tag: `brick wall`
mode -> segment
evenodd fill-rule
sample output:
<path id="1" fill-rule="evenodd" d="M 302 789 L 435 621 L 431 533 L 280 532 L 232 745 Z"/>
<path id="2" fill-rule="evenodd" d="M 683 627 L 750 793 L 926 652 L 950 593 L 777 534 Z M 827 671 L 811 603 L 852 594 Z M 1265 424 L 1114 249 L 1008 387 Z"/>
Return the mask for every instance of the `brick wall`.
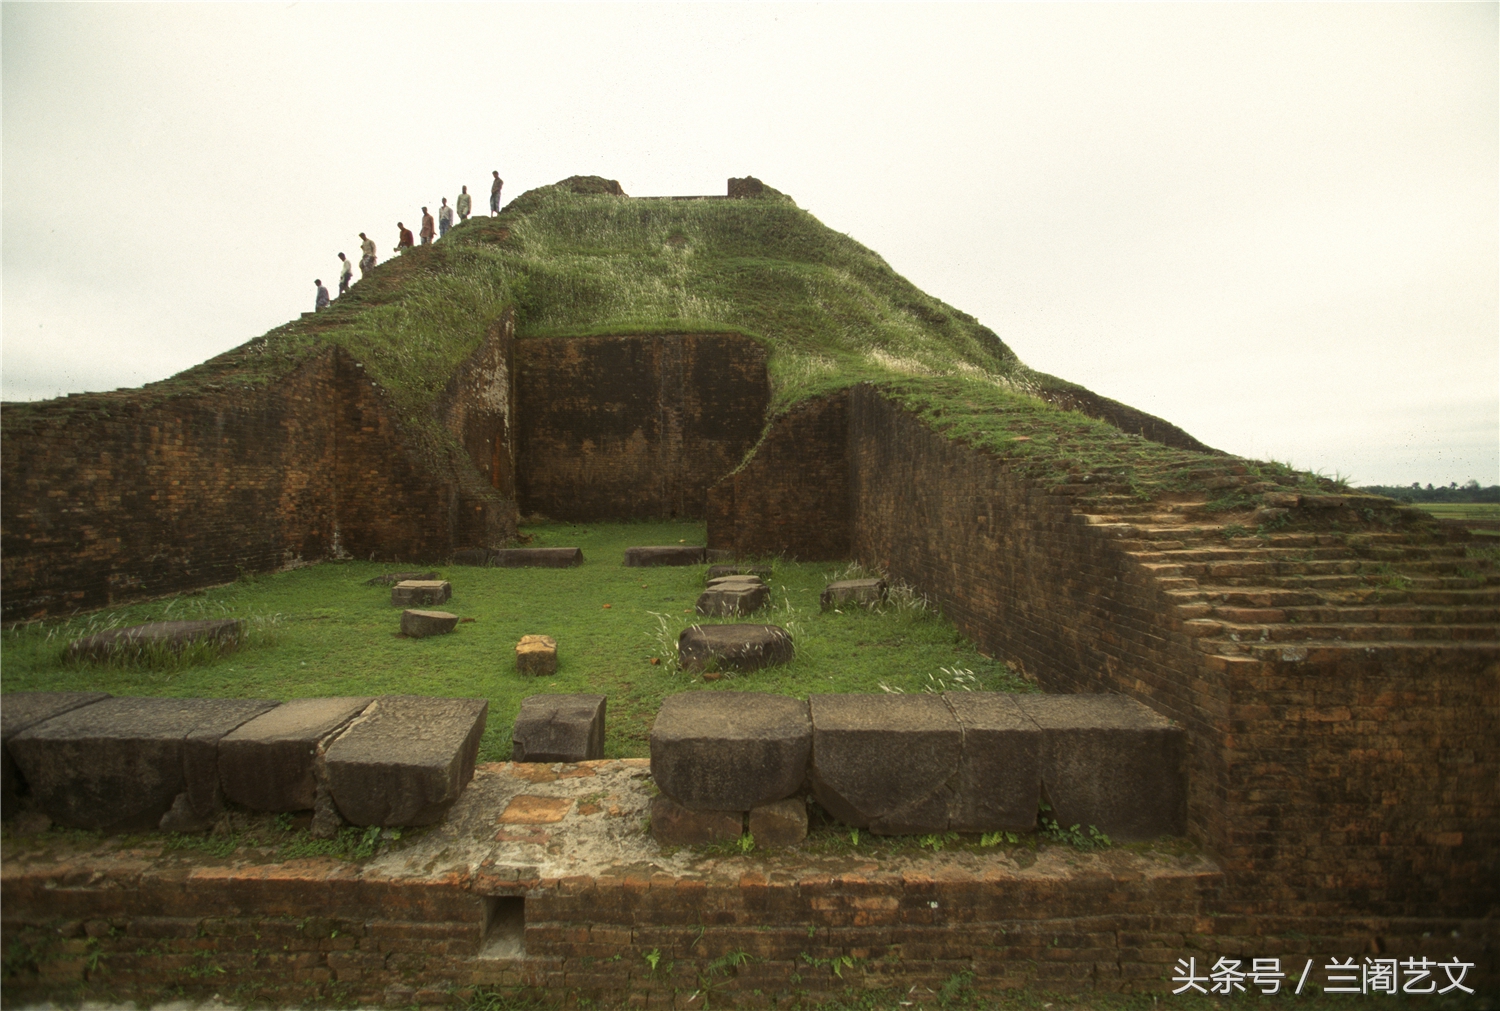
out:
<path id="1" fill-rule="evenodd" d="M 744 467 L 710 487 L 707 506 L 708 547 L 732 551 L 741 558 L 782 555 L 798 560 L 830 560 L 850 557 L 849 472 L 847 452 L 848 396 L 846 391 L 798 404 L 775 422 Z"/>
<path id="2" fill-rule="evenodd" d="M 5 995 L 8 1004 L 98 996 L 114 1001 L 205 998 L 214 993 L 233 1004 L 460 1005 L 482 987 L 559 1004 L 666 1008 L 787 1006 L 879 990 L 924 1004 L 958 981 L 985 995 L 1018 988 L 1058 992 L 1167 992 L 1177 958 L 1195 957 L 1200 974 L 1219 957 L 1280 958 L 1294 981 L 1306 958 L 1315 958 L 1318 983 L 1329 957 L 1456 957 L 1476 964 L 1466 980 L 1478 989 L 1495 982 L 1496 925 L 1490 920 L 1213 915 L 1211 911 L 1221 878 L 1210 866 L 1112 854 L 1049 859 L 1042 874 L 1022 869 L 969 870 L 937 856 L 926 869 L 891 871 L 824 860 L 792 871 L 742 859 L 725 863 L 707 876 L 629 868 L 600 876 L 536 877 L 534 868 L 479 867 L 404 880 L 382 870 L 318 858 L 266 865 L 214 865 L 205 858 L 164 860 L 138 849 L 115 864 L 35 861 L 7 869 L 4 886 Z M 480 957 L 494 933 L 496 896 L 524 900 L 524 957 Z"/>
<path id="3" fill-rule="evenodd" d="M 846 408 L 808 406 L 777 421 L 752 461 L 713 491 L 709 544 L 749 556 L 807 552 L 809 531 L 839 541 L 836 471 L 828 462 L 847 452 L 847 526 L 852 555 L 922 589 L 985 651 L 1013 663 L 1051 692 L 1123 692 L 1181 723 L 1190 733 L 1189 823 L 1191 833 L 1217 854 L 1229 876 L 1222 910 L 1329 915 L 1354 910 L 1385 915 L 1484 915 L 1500 897 L 1500 658 L 1492 643 L 1394 641 L 1377 648 L 1315 650 L 1291 660 L 1216 656 L 1201 651 L 1154 574 L 1085 521 L 1072 488 L 1048 489 L 1012 472 L 1006 462 L 938 435 L 866 385 L 850 389 Z"/>
<path id="4" fill-rule="evenodd" d="M 736 466 L 760 436 L 769 395 L 765 349 L 751 339 L 734 335 L 653 335 L 616 337 L 525 339 L 516 343 L 517 488 L 521 511 L 565 519 L 676 517 L 699 518 L 705 515 L 706 488 Z"/>
<path id="5" fill-rule="evenodd" d="M 397 560 L 437 560 L 459 547 L 500 543 L 514 532 L 514 502 L 490 486 L 464 453 L 404 424 L 358 363 L 339 348 L 329 348 L 265 388 L 226 384 L 185 395 L 160 395 L 150 388 L 3 406 L 0 466 L 6 492 L 0 505 L 0 567 L 4 567 L 0 612 L 6 620 L 52 615 L 233 580 L 242 572 L 264 571 L 341 554 Z M 468 443 L 490 422 L 483 383 L 455 388 L 444 417 Z M 497 344 L 509 331 L 501 329 L 486 343 Z"/>

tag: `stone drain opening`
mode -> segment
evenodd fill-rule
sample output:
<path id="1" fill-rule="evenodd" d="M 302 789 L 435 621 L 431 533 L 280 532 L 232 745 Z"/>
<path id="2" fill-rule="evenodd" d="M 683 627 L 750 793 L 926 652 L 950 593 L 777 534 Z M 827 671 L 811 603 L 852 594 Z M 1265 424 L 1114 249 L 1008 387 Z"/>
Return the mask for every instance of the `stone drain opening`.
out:
<path id="1" fill-rule="evenodd" d="M 484 898 L 484 927 L 479 957 L 485 959 L 519 959 L 525 957 L 525 896 L 490 896 Z"/>

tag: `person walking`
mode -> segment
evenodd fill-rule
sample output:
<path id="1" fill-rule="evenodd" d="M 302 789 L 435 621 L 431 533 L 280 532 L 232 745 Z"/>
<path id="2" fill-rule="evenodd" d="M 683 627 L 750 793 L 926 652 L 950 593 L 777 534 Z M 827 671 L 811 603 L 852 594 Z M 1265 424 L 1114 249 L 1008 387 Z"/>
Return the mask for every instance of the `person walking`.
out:
<path id="1" fill-rule="evenodd" d="M 374 241 L 368 238 L 362 231 L 359 235 L 361 242 L 361 254 L 360 267 L 362 279 L 369 276 L 376 264 L 376 247 Z"/>
<path id="2" fill-rule="evenodd" d="M 325 309 L 329 306 L 330 302 L 329 292 L 320 279 L 315 279 L 316 292 L 315 303 L 315 312 Z"/>
<path id="3" fill-rule="evenodd" d="M 411 231 L 405 227 L 403 223 L 398 221 L 398 244 L 394 251 L 399 253 L 414 246 L 414 241 Z"/>
<path id="4" fill-rule="evenodd" d="M 455 205 L 458 216 L 461 223 L 467 220 L 471 212 L 471 198 L 467 191 L 467 186 L 462 186 L 460 195 L 456 199 Z"/>
<path id="5" fill-rule="evenodd" d="M 503 182 L 497 170 L 492 172 L 493 178 L 490 194 L 490 209 L 492 215 L 498 215 L 500 211 L 500 198 Z"/>
<path id="6" fill-rule="evenodd" d="M 343 252 L 338 252 L 338 257 L 341 262 L 341 267 L 339 281 L 339 295 L 347 294 L 352 278 L 352 264 Z"/>
<path id="7" fill-rule="evenodd" d="M 422 216 L 420 230 L 421 245 L 427 245 L 432 243 L 435 232 L 433 216 L 429 213 L 427 207 L 422 207 Z"/>
<path id="8" fill-rule="evenodd" d="M 446 198 L 442 198 L 438 216 L 439 239 L 444 237 L 453 224 L 453 209 L 447 205 Z"/>

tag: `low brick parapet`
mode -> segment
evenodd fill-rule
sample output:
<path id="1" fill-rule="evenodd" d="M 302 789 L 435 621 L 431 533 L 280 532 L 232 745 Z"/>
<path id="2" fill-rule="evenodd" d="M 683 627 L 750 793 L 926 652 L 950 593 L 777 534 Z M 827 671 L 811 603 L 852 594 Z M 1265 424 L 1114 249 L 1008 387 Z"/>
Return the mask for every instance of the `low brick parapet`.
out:
<path id="1" fill-rule="evenodd" d="M 89 840 L 57 833 L 5 838 L 0 894 L 6 950 L 31 953 L 9 961 L 8 1002 L 108 992 L 113 998 L 222 994 L 284 1006 L 320 999 L 340 1005 L 461 1003 L 480 988 L 512 990 L 560 1004 L 592 1000 L 608 1006 L 684 1007 L 709 984 L 716 1005 L 758 1007 L 783 999 L 832 1000 L 848 988 L 900 990 L 905 999 L 930 1000 L 955 979 L 985 993 L 1022 987 L 1043 991 L 1169 991 L 1176 959 L 1195 956 L 1200 967 L 1218 957 L 1361 956 L 1378 935 L 1386 952 L 1483 961 L 1495 942 L 1495 924 L 1477 921 L 1283 918 L 1219 915 L 1220 868 L 1205 855 L 1168 848 L 1084 852 L 1057 845 L 873 853 L 813 847 L 767 854 L 661 848 L 642 827 L 652 791 L 644 759 L 551 765 L 484 764 L 445 822 L 366 861 L 278 860 L 248 849 L 224 856 L 167 847 L 165 837 Z M 506 929 L 520 933 L 511 947 L 496 942 Z"/>

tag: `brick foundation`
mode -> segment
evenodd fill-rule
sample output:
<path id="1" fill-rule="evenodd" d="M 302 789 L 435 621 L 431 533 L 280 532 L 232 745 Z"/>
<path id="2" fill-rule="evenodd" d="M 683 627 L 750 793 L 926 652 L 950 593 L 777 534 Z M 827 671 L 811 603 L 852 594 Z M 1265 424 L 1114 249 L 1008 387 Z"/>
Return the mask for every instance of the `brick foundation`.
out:
<path id="1" fill-rule="evenodd" d="M 800 554 L 814 529 L 837 543 L 837 479 L 799 484 L 800 474 L 834 474 L 829 462 L 847 452 L 849 533 L 853 556 L 919 588 L 986 651 L 1013 663 L 1051 692 L 1122 692 L 1183 724 L 1190 734 L 1189 831 L 1222 861 L 1226 876 L 1224 912 L 1289 915 L 1485 916 L 1500 902 L 1500 646 L 1492 641 L 1388 640 L 1358 648 L 1316 648 L 1227 657 L 1206 652 L 1158 574 L 1081 515 L 1080 487 L 1047 488 L 1012 471 L 1005 461 L 947 439 L 866 385 L 850 389 L 845 409 L 835 397 L 780 419 L 746 468 L 714 488 L 708 545 L 745 555 Z M 1393 559 L 1425 549 L 1384 548 Z M 837 418 L 848 411 L 841 442 Z"/>
<path id="2" fill-rule="evenodd" d="M 1222 873 L 1204 856 L 1150 850 L 1083 853 L 1064 847 L 914 853 L 874 859 L 855 853 L 802 854 L 795 850 L 728 857 L 657 849 L 635 822 L 649 800 L 641 759 L 565 766 L 482 765 L 451 826 L 405 850 L 359 865 L 323 858 L 263 863 L 244 851 L 229 859 L 163 847 L 161 839 L 34 851 L 10 839 L 2 872 L 6 1003 L 95 994 L 120 999 L 219 995 L 233 1003 L 440 1004 L 461 1002 L 477 988 L 512 990 L 556 1004 L 698 1008 L 708 990 L 713 1004 L 757 1008 L 823 1000 L 880 988 L 922 1003 L 967 980 L 980 995 L 1018 988 L 1066 992 L 1167 992 L 1177 959 L 1194 956 L 1201 970 L 1219 957 L 1280 957 L 1293 978 L 1308 957 L 1317 959 L 1315 981 L 1330 956 L 1429 957 L 1473 962 L 1469 985 L 1495 981 L 1496 928 L 1492 919 L 1227 915 L 1221 907 Z M 496 816 L 516 792 L 564 795 L 565 818 Z M 590 828 L 616 840 L 591 862 L 584 836 Z M 622 811 L 599 812 L 598 794 Z M 567 870 L 574 847 L 583 856 L 576 870 Z"/>

